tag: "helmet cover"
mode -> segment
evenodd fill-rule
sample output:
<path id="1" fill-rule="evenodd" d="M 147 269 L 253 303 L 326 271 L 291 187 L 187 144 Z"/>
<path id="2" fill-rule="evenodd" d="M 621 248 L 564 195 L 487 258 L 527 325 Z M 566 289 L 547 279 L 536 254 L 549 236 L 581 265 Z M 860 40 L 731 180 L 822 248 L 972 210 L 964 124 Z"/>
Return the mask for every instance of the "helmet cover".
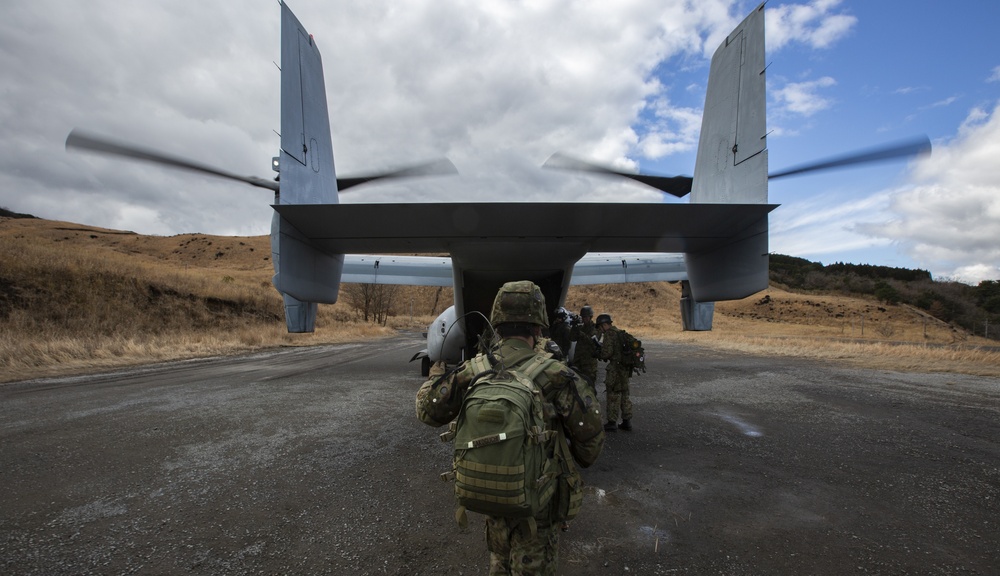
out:
<path id="1" fill-rule="evenodd" d="M 516 281 L 506 283 L 501 287 L 496 296 L 491 313 L 490 321 L 494 326 L 506 323 L 518 323 L 539 325 L 543 327 L 549 327 L 544 296 L 539 287 L 530 281 Z"/>

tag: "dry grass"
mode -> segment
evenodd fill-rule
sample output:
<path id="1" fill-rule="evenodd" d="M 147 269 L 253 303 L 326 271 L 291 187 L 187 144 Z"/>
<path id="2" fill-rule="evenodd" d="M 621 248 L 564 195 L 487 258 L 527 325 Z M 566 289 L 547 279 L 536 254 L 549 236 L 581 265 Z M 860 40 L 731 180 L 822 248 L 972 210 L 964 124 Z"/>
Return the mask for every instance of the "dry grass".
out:
<path id="1" fill-rule="evenodd" d="M 796 294 L 774 286 L 767 291 L 739 301 L 716 303 L 712 332 L 685 332 L 680 330 L 679 286 L 663 283 L 571 288 L 566 305 L 575 309 L 585 304 L 593 305 L 597 313 L 610 312 L 616 324 L 643 338 L 698 344 L 716 349 L 759 355 L 774 355 L 834 361 L 853 366 L 875 369 L 928 372 L 948 372 L 1000 377 L 1000 355 L 995 342 L 970 335 L 909 306 L 887 306 L 872 300 L 834 295 Z"/>
<path id="2" fill-rule="evenodd" d="M 270 246 L 267 237 L 221 237 L 198 234 L 156 237 L 46 220 L 0 219 L 0 381 L 83 372 L 164 360 L 242 353 L 279 346 L 305 346 L 391 336 L 401 329 L 422 330 L 453 300 L 449 289 L 401 287 L 395 313 L 384 327 L 363 322 L 345 303 L 321 307 L 315 334 L 288 334 L 284 328 L 281 299 L 271 286 Z M 678 287 L 664 283 L 572 288 L 566 305 L 577 309 L 585 303 L 614 316 L 617 324 L 642 337 L 695 343 L 756 354 L 774 354 L 827 359 L 873 368 L 945 371 L 1000 376 L 1000 355 L 973 347 L 984 342 L 904 306 L 884 307 L 872 301 L 834 296 L 799 295 L 775 288 L 746 300 L 717 304 L 713 332 L 690 333 L 680 331 Z"/>
<path id="3" fill-rule="evenodd" d="M 407 310 L 384 327 L 358 321 L 355 313 L 345 305 L 321 306 L 315 334 L 288 334 L 284 328 L 282 301 L 271 285 L 270 249 L 267 237 L 216 237 L 194 234 L 165 237 L 152 237 L 52 221 L 0 219 L 0 382 L 176 359 L 240 353 L 279 346 L 303 346 L 391 336 L 399 329 L 425 327 L 433 318 L 427 302 L 402 292 Z M 450 291 L 441 296 L 442 308 L 451 300 Z M 411 300 L 416 314 L 409 314 Z"/>

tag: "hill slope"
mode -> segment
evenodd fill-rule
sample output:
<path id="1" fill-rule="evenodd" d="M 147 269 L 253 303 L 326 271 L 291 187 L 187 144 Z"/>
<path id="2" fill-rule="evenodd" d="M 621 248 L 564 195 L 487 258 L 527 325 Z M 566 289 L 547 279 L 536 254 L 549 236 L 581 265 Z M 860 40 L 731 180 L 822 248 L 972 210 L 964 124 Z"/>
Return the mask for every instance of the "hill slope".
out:
<path id="1" fill-rule="evenodd" d="M 224 237 L 196 234 L 160 237 L 32 218 L 0 218 L 0 381 L 178 358 L 234 353 L 281 345 L 308 345 L 386 336 L 400 329 L 422 330 L 452 301 L 450 290 L 400 286 L 385 326 L 367 322 L 343 298 L 336 305 L 321 306 L 315 334 L 295 335 L 285 332 L 281 299 L 271 285 L 270 245 L 267 237 Z M 867 345 L 861 352 L 836 352 L 832 357 L 879 366 L 869 359 L 881 355 L 895 358 L 893 366 L 904 367 L 897 352 L 878 354 L 876 344 L 890 341 L 918 343 L 923 350 L 914 356 L 928 357 L 924 344 L 948 346 L 950 359 L 932 361 L 931 369 L 1000 373 L 1000 358 L 987 355 L 985 360 L 968 357 L 962 349 L 981 340 L 912 306 L 879 304 L 876 300 L 839 295 L 805 294 L 777 287 L 744 300 L 717 304 L 713 332 L 692 333 L 680 331 L 679 286 L 661 283 L 577 287 L 570 290 L 566 306 L 577 311 L 585 303 L 614 316 L 615 323 L 644 338 L 691 340 L 714 346 L 737 347 L 764 354 L 829 355 L 838 339 L 849 339 L 845 346 Z"/>

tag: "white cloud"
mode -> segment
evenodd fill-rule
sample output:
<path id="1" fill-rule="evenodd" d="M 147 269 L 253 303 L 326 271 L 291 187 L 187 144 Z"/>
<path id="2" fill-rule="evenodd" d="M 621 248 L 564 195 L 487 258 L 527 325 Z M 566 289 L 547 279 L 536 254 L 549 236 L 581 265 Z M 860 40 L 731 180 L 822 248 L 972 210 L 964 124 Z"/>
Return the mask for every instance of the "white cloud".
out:
<path id="1" fill-rule="evenodd" d="M 934 102 L 927 107 L 930 108 L 934 108 L 945 107 L 949 106 L 958 100 L 961 96 L 953 95 L 938 101 Z"/>
<path id="2" fill-rule="evenodd" d="M 840 5 L 840 0 L 816 0 L 803 4 L 787 4 L 767 9 L 765 13 L 768 51 L 773 53 L 793 44 L 801 44 L 813 49 L 825 49 L 847 36 L 857 22 L 857 17 L 833 11 Z M 802 126 L 799 120 L 830 108 L 834 103 L 833 99 L 821 95 L 821 91 L 836 86 L 836 80 L 828 75 L 814 80 L 791 83 L 780 77 L 769 78 L 769 93 L 772 101 L 769 105 L 769 117 L 770 127 L 774 136 L 798 134 Z M 792 116 L 795 122 L 790 125 L 784 125 Z"/>
<path id="3" fill-rule="evenodd" d="M 987 78 L 987 82 L 1000 82 L 1000 66 L 996 66 L 992 71 L 991 75 Z"/>
<path id="4" fill-rule="evenodd" d="M 776 112 L 780 114 L 788 112 L 807 117 L 826 109 L 832 105 L 832 100 L 821 96 L 817 93 L 822 89 L 836 85 L 836 81 L 830 77 L 823 77 L 816 80 L 804 82 L 786 84 L 781 88 L 772 91 L 771 93 L 779 108 Z"/>
<path id="5" fill-rule="evenodd" d="M 972 110 L 954 138 L 935 145 L 932 155 L 917 162 L 913 172 L 914 184 L 891 192 L 888 210 L 892 217 L 888 222 L 863 224 L 860 229 L 874 238 L 890 239 L 912 258 L 937 276 L 959 279 L 971 282 L 1000 278 L 1000 166 L 995 160 L 1000 155 L 1000 105 L 989 112 L 979 108 Z"/>
<path id="6" fill-rule="evenodd" d="M 790 4 L 767 9 L 765 14 L 768 50 L 777 50 L 793 42 L 801 43 L 813 48 L 827 48 L 845 36 L 857 22 L 857 17 L 845 14 L 837 14 L 830 12 L 840 4 L 840 0 L 815 0 L 806 4 Z"/>
<path id="7" fill-rule="evenodd" d="M 647 158 L 654 159 L 678 152 L 690 151 L 697 147 L 702 118 L 701 110 L 674 106 L 664 97 L 655 101 L 652 106 L 654 113 L 655 121 L 650 123 L 646 126 L 647 132 L 637 143 L 641 155 Z"/>
<path id="8" fill-rule="evenodd" d="M 604 2 L 556 0 L 527 3 L 426 0 L 392 3 L 351 0 L 332 6 L 320 0 L 298 0 L 292 8 L 314 37 L 323 55 L 337 168 L 341 175 L 376 170 L 448 155 L 463 174 L 461 178 L 426 180 L 407 187 L 408 200 L 506 199 L 577 199 L 649 197 L 632 186 L 559 175 L 501 173 L 501 168 L 533 172 L 552 152 L 563 151 L 629 168 L 641 157 L 655 158 L 694 147 L 701 110 L 674 106 L 653 72 L 676 55 L 697 60 L 712 52 L 744 14 L 737 0 Z M 265 233 L 269 226 L 268 192 L 144 165 L 66 153 L 62 142 L 74 126 L 240 173 L 267 177 L 278 147 L 279 75 L 279 11 L 272 3 L 251 9 L 235 2 L 204 0 L 193 13 L 187 5 L 161 0 L 147 0 L 142 6 L 99 0 L 84 4 L 41 0 L 9 6 L 0 22 L 0 62 L 5 72 L 0 102 L 0 205 L 45 217 L 151 232 Z M 363 201 L 378 201 L 403 193 L 399 185 L 364 189 Z"/>
<path id="9" fill-rule="evenodd" d="M 952 274 L 949 278 L 972 285 L 977 285 L 983 281 L 1000 279 L 1000 266 L 981 264 L 974 264 L 966 266 L 960 266 L 954 270 Z"/>
<path id="10" fill-rule="evenodd" d="M 801 199 L 784 206 L 771 217 L 772 249 L 780 253 L 807 255 L 814 258 L 857 250 L 891 247 L 940 279 L 952 279 L 974 284 L 986 279 L 1000 279 L 1000 165 L 994 159 L 1000 156 L 1000 108 L 999 104 L 990 109 L 977 108 L 970 111 L 954 137 L 934 143 L 933 154 L 915 161 L 907 172 L 907 184 L 873 193 L 859 200 L 848 182 L 839 189 Z"/>
<path id="11" fill-rule="evenodd" d="M 928 90 L 924 87 L 904 86 L 906 87 L 901 87 L 895 90 L 893 93 L 903 95 L 907 95 Z"/>
<path id="12" fill-rule="evenodd" d="M 891 201 L 888 193 L 875 194 L 859 199 L 851 199 L 848 190 L 834 190 L 785 205 L 772 215 L 770 228 L 771 238 L 771 250 L 783 254 L 806 255 L 813 258 L 850 251 L 888 245 L 893 240 L 859 233 L 856 222 L 870 220 L 872 214 L 884 213 Z"/>
<path id="13" fill-rule="evenodd" d="M 611 180 L 536 169 L 552 152 L 560 151 L 634 169 L 639 162 L 695 149 L 702 110 L 671 101 L 670 87 L 654 77 L 658 66 L 681 59 L 707 69 L 707 59 L 744 15 L 746 3 L 735 0 L 609 2 L 556 0 L 526 3 L 413 0 L 401 4 L 348 0 L 333 7 L 320 0 L 297 0 L 291 7 L 316 40 L 323 55 L 337 168 L 341 174 L 390 168 L 447 154 L 463 174 L 458 178 L 438 178 L 360 188 L 344 201 L 515 200 L 657 201 L 661 195 L 641 186 Z M 40 0 L 8 6 L 0 23 L 0 66 L 6 73 L 0 101 L 0 206 L 45 217 L 158 234 L 193 232 L 248 235 L 266 233 L 272 212 L 269 192 L 144 165 L 64 152 L 63 143 L 71 128 L 78 126 L 240 173 L 267 177 L 278 146 L 279 74 L 272 62 L 279 59 L 279 12 L 271 3 L 253 9 L 223 0 L 204 0 L 193 14 L 189 6 L 165 0 L 148 0 L 141 5 L 100 0 L 80 4 Z M 785 205 L 786 224 L 775 218 L 775 245 L 794 242 L 803 248 L 775 248 L 785 253 L 814 253 L 841 240 L 847 246 L 881 245 L 895 239 L 861 235 L 849 225 L 876 209 L 864 204 L 849 204 L 832 211 L 813 203 L 813 212 Z M 798 44 L 807 48 L 825 48 L 848 35 L 857 21 L 829 0 L 767 8 L 768 50 Z M 831 77 L 780 86 L 772 113 L 810 116 L 832 105 L 823 92 L 837 83 Z M 870 200 L 888 206 L 888 197 Z"/>

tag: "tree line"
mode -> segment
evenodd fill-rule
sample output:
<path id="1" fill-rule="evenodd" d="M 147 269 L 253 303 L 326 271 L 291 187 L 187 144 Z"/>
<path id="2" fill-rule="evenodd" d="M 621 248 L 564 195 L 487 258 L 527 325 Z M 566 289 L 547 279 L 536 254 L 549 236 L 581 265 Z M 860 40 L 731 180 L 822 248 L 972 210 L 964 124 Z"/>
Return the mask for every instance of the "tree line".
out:
<path id="1" fill-rule="evenodd" d="M 975 286 L 951 280 L 934 280 L 930 271 L 862 264 L 835 263 L 827 265 L 791 256 L 772 254 L 770 258 L 770 281 L 795 290 L 872 296 L 888 305 L 909 304 L 921 309 L 941 320 L 961 327 L 975 334 L 1000 340 L 1000 281 L 986 279 Z"/>

